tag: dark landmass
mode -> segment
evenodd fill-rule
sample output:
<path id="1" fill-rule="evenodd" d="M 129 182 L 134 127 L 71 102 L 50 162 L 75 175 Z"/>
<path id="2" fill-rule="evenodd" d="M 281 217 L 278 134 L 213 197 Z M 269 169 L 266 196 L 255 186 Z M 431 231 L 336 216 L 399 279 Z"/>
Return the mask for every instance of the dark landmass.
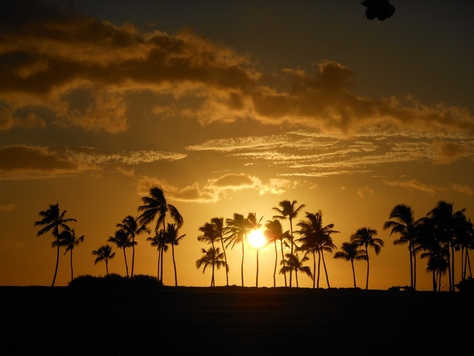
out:
<path id="1" fill-rule="evenodd" d="M 167 287 L 148 289 L 82 289 L 66 287 L 0 287 L 0 322 L 2 354 L 21 355 L 157 355 L 161 354 L 262 355 L 293 353 L 324 355 L 340 355 L 449 354 L 453 355 L 472 349 L 474 313 L 474 293 L 397 292 L 343 289 L 325 290 L 274 288 L 219 287 L 215 288 Z"/>

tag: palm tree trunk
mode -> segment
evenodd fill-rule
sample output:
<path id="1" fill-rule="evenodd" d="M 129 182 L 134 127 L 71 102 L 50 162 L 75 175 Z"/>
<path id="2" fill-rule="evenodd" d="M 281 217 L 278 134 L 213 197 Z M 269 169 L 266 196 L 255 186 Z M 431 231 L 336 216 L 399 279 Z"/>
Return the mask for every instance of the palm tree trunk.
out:
<path id="1" fill-rule="evenodd" d="M 276 239 L 274 242 L 275 257 L 274 270 L 273 275 L 273 279 L 274 287 L 276 287 L 276 278 L 277 262 L 278 255 L 277 252 L 277 248 Z"/>
<path id="2" fill-rule="evenodd" d="M 73 267 L 73 249 L 71 249 L 70 252 L 70 262 L 71 278 L 71 282 L 74 278 Z"/>
<path id="3" fill-rule="evenodd" d="M 224 255 L 225 264 L 227 265 L 227 261 L 226 250 L 224 244 L 224 242 L 222 236 L 221 237 L 221 243 Z M 228 271 L 226 267 L 226 286 L 230 285 L 229 284 L 228 277 Z"/>
<path id="4" fill-rule="evenodd" d="M 454 244 L 451 244 L 452 263 L 451 276 L 450 291 L 454 292 L 455 290 L 454 283 L 455 285 L 455 258 L 454 254 L 455 254 L 454 248 Z"/>
<path id="5" fill-rule="evenodd" d="M 105 260 L 106 270 L 106 275 L 107 277 L 109 273 L 108 270 L 108 259 Z"/>
<path id="6" fill-rule="evenodd" d="M 160 280 L 163 285 L 163 278 L 164 260 L 164 246 L 162 246 L 160 252 Z"/>
<path id="7" fill-rule="evenodd" d="M 413 289 L 417 290 L 416 289 L 417 277 L 417 268 L 416 255 L 416 251 L 414 247 L 413 248 Z"/>
<path id="8" fill-rule="evenodd" d="M 319 289 L 320 272 L 321 261 L 321 257 L 319 249 L 318 252 L 318 259 L 317 276 L 317 288 Z"/>
<path id="9" fill-rule="evenodd" d="M 354 263 L 352 259 L 351 261 L 352 272 L 353 276 L 354 288 L 358 288 L 356 286 L 356 276 L 355 274 Z"/>
<path id="10" fill-rule="evenodd" d="M 312 250 L 313 260 L 313 289 L 315 289 L 315 284 L 316 268 L 316 258 L 314 249 Z"/>
<path id="11" fill-rule="evenodd" d="M 57 248 L 57 254 L 55 270 L 52 283 L 52 287 L 54 287 L 57 274 L 59 263 L 60 252 L 59 239 L 57 238 L 58 245 Z"/>
<path id="12" fill-rule="evenodd" d="M 324 269 L 327 282 L 328 289 L 329 288 L 330 288 L 329 278 L 328 275 L 327 268 L 325 262 L 324 255 L 324 251 L 321 251 L 323 265 Z"/>
<path id="13" fill-rule="evenodd" d="M 281 250 L 281 261 L 284 261 L 284 249 L 283 242 L 284 241 L 280 240 Z M 287 282 L 286 273 L 284 273 L 283 272 L 284 278 L 285 287 L 289 286 L 287 284 Z"/>
<path id="14" fill-rule="evenodd" d="M 366 245 L 366 250 L 367 262 L 367 266 L 366 283 L 366 290 L 368 290 L 369 274 L 369 260 L 368 249 Z"/>
<path id="15" fill-rule="evenodd" d="M 413 247 L 413 243 L 411 239 L 409 241 L 409 246 L 410 264 L 410 285 L 412 289 L 414 286 L 414 281 L 413 262 L 414 254 Z"/>
<path id="16" fill-rule="evenodd" d="M 295 276 L 297 288 L 299 288 L 298 276 L 298 272 L 299 271 L 295 270 Z"/>
<path id="17" fill-rule="evenodd" d="M 242 250 L 241 267 L 241 279 L 242 287 L 244 287 L 244 268 L 243 270 L 244 262 L 244 240 L 242 236 Z"/>
<path id="18" fill-rule="evenodd" d="M 178 286 L 177 271 L 175 259 L 174 246 L 174 244 L 171 244 L 172 252 L 172 257 L 174 270 L 175 286 Z"/>
<path id="19" fill-rule="evenodd" d="M 133 279 L 134 273 L 134 266 L 135 254 L 134 239 L 134 235 L 132 238 L 132 254 L 131 271 L 131 276 Z"/>
<path id="20" fill-rule="evenodd" d="M 125 250 L 125 248 L 123 248 L 124 262 L 125 260 L 126 273 L 128 279 L 129 276 L 128 266 Z"/>
<path id="21" fill-rule="evenodd" d="M 472 279 L 472 272 L 470 258 L 469 251 L 470 250 L 466 249 L 466 262 L 469 269 L 470 276 Z"/>
<path id="22" fill-rule="evenodd" d="M 290 254 L 293 255 L 294 247 L 293 239 L 294 239 L 293 235 L 292 224 L 292 220 L 291 218 L 289 219 L 290 225 L 290 235 L 291 239 L 290 244 L 291 242 L 290 249 Z M 290 269 L 289 285 L 291 289 L 292 286 L 292 273 L 293 269 Z"/>
<path id="23" fill-rule="evenodd" d="M 259 248 L 257 248 L 256 257 L 256 286 L 258 289 L 258 284 L 259 268 Z"/>

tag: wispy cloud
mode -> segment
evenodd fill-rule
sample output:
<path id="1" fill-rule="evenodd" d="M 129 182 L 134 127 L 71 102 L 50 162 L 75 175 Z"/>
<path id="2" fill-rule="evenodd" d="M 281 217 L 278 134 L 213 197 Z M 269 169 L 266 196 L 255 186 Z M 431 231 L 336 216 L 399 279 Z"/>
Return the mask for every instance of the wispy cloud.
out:
<path id="1" fill-rule="evenodd" d="M 8 204 L 4 205 L 0 205 L 0 211 L 6 212 L 10 212 L 16 209 L 17 208 L 16 204 Z"/>
<path id="2" fill-rule="evenodd" d="M 409 128 L 414 131 L 462 131 L 474 134 L 474 117 L 467 109 L 442 105 L 427 106 L 411 97 L 402 100 L 398 98 L 369 98 L 354 94 L 351 80 L 355 73 L 342 64 L 330 61 L 321 62 L 314 73 L 288 68 L 282 70 L 268 82 L 249 56 L 241 54 L 227 46 L 213 42 L 186 30 L 172 35 L 158 31 L 143 33 L 131 24 L 119 26 L 42 1 L 19 1 L 7 0 L 2 2 L 0 60 L 3 64 L 0 73 L 0 129 L 10 129 L 15 126 L 35 127 L 53 123 L 60 125 L 75 125 L 88 130 L 102 130 L 115 133 L 127 130 L 129 126 L 129 96 L 133 93 L 149 91 L 157 97 L 168 98 L 151 110 L 157 115 L 177 115 L 194 119 L 205 125 L 215 121 L 230 122 L 240 119 L 259 121 L 263 124 L 313 128 L 350 135 L 360 129 L 388 123 L 397 128 Z M 45 116 L 37 109 L 46 109 L 53 113 Z"/>

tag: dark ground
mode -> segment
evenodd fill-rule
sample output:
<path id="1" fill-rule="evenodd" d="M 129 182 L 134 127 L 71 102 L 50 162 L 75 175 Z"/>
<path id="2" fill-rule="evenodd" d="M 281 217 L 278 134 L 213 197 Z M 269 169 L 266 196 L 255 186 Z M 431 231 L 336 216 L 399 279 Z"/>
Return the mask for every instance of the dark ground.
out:
<path id="1" fill-rule="evenodd" d="M 167 287 L 151 290 L 81 290 L 64 287 L 0 287 L 0 329 L 1 355 L 158 355 L 181 354 L 235 355 L 239 354 L 252 355 L 308 354 L 323 355 L 409 355 L 472 354 L 474 346 L 474 294 L 450 293 L 370 291 L 356 290 L 328 290 L 221 287 L 215 288 Z"/>

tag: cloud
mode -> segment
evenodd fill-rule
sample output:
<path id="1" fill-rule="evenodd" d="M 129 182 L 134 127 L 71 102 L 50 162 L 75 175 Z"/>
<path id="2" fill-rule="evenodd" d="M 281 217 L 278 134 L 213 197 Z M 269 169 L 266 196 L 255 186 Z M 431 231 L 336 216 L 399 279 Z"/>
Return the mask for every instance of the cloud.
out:
<path id="1" fill-rule="evenodd" d="M 432 195 L 438 190 L 441 190 L 438 187 L 424 184 L 417 181 L 418 180 L 411 179 L 413 180 L 403 181 L 384 181 L 384 184 L 394 187 L 399 187 L 409 189 L 413 189 L 422 191 L 428 193 Z"/>
<path id="2" fill-rule="evenodd" d="M 465 142 L 461 143 L 455 142 L 436 142 L 434 145 L 434 164 L 445 164 L 453 162 L 463 157 L 472 156 L 474 155 L 474 148 L 472 142 Z"/>
<path id="3" fill-rule="evenodd" d="M 351 80 L 356 74 L 344 65 L 333 61 L 322 61 L 313 75 L 303 70 L 287 68 L 282 70 L 269 82 L 266 75 L 258 70 L 249 56 L 240 54 L 227 46 L 210 41 L 187 30 L 172 35 L 158 31 L 143 33 L 131 24 L 116 25 L 44 1 L 28 0 L 17 1 L 4 0 L 0 17 L 0 32 L 2 36 L 0 47 L 0 129 L 9 129 L 15 126 L 37 127 L 52 123 L 59 125 L 75 125 L 87 130 L 101 130 L 113 133 L 125 131 L 129 126 L 129 102 L 133 93 L 148 91 L 159 97 L 170 98 L 152 109 L 155 115 L 178 115 L 191 118 L 205 124 L 217 121 L 256 120 L 264 124 L 319 128 L 345 134 L 351 134 L 362 128 L 389 122 L 398 127 L 433 131 L 439 128 L 474 133 L 474 117 L 467 109 L 442 105 L 426 106 L 409 96 L 404 104 L 397 98 L 367 98 L 354 94 Z M 51 114 L 39 114 L 45 110 Z"/>
<path id="4" fill-rule="evenodd" d="M 17 208 L 16 204 L 9 204 L 5 205 L 0 205 L 0 211 L 6 212 L 10 212 L 16 209 Z"/>

